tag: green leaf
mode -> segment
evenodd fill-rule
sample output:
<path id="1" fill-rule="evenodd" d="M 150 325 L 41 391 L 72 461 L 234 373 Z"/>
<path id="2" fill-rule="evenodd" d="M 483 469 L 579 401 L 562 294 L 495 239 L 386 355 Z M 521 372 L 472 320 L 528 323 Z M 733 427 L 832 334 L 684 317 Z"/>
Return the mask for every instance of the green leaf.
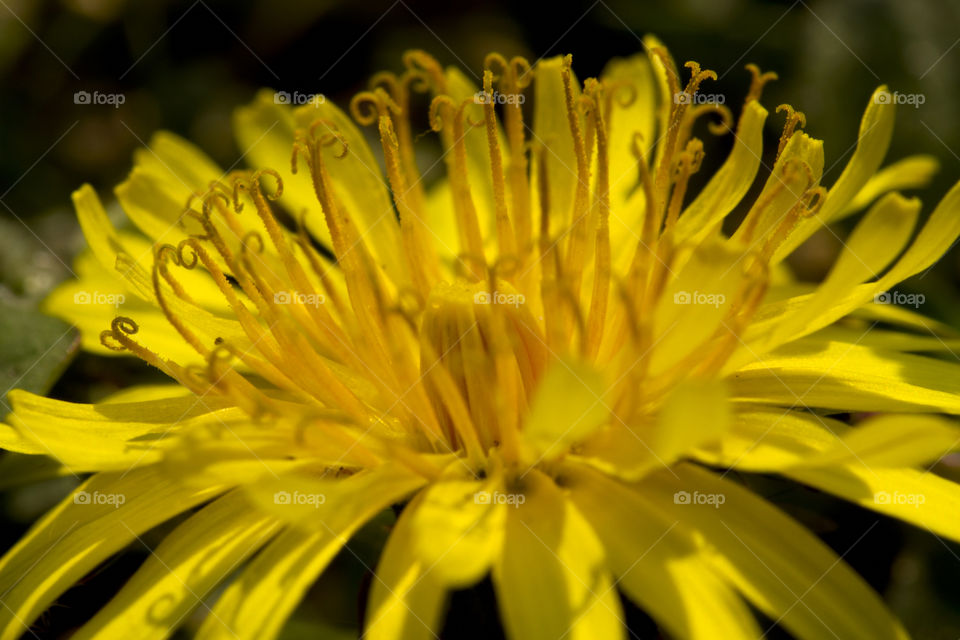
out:
<path id="1" fill-rule="evenodd" d="M 47 392 L 66 368 L 79 346 L 79 335 L 76 330 L 60 320 L 43 314 L 38 311 L 26 309 L 6 303 L 0 303 L 0 403 L 4 415 L 10 410 L 5 397 L 12 388 L 19 388 L 42 394 Z"/>

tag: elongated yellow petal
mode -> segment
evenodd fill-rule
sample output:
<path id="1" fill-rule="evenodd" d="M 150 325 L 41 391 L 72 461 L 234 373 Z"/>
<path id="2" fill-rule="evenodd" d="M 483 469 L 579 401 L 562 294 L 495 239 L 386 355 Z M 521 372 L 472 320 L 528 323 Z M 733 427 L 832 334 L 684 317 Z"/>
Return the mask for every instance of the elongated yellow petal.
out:
<path id="1" fill-rule="evenodd" d="M 242 412 L 227 405 L 222 399 L 213 398 L 202 400 L 189 396 L 140 402 L 114 403 L 93 405 L 72 403 L 48 399 L 18 389 L 8 394 L 14 411 L 7 419 L 30 444 L 26 449 L 14 448 L 25 453 L 41 453 L 49 455 L 74 471 L 122 470 L 156 461 L 159 450 L 152 450 L 151 442 L 130 442 L 151 434 L 156 437 L 165 436 L 182 429 L 204 424 L 217 424 L 228 419 L 243 418 Z M 215 415 L 210 415 L 216 410 L 221 410 Z"/>
<path id="2" fill-rule="evenodd" d="M 670 464 L 692 448 L 710 441 L 719 439 L 729 427 L 731 418 L 726 389 L 722 381 L 688 381 L 677 386 L 666 400 L 660 412 L 654 444 L 654 450 L 662 464 Z"/>
<path id="3" fill-rule="evenodd" d="M 411 510 L 411 551 L 420 557 L 422 566 L 428 568 L 432 576 L 448 589 L 466 588 L 480 581 L 488 572 L 492 563 L 501 550 L 506 504 L 500 500 L 507 497 L 499 474 L 485 481 L 475 480 L 459 461 L 453 464 L 449 474 L 423 491 L 416 508 Z"/>
<path id="4" fill-rule="evenodd" d="M 869 279 L 876 278 L 883 269 L 890 264 L 908 242 L 920 211 L 920 201 L 903 199 L 899 194 L 893 193 L 886 196 L 873 206 L 845 243 L 844 249 L 824 282 L 807 302 L 803 308 L 790 316 L 778 318 L 770 344 L 778 345 L 827 325 L 853 309 L 842 307 L 830 309 L 841 300 L 857 285 Z"/>
<path id="5" fill-rule="evenodd" d="M 931 473 L 908 469 L 868 469 L 855 463 L 845 467 L 814 469 L 797 469 L 784 472 L 787 476 L 800 482 L 835 495 L 877 512 L 902 520 L 934 534 L 945 537 L 955 542 L 960 541 L 960 520 L 956 515 L 960 509 L 960 485 Z"/>
<path id="6" fill-rule="evenodd" d="M 946 453 L 960 446 L 960 426 L 953 422 L 934 416 L 910 415 L 885 415 L 869 419 L 843 435 L 840 442 L 807 461 L 807 465 L 830 466 L 848 464 L 876 468 L 911 467 L 937 460 Z"/>
<path id="7" fill-rule="evenodd" d="M 419 532 L 415 530 L 413 514 L 418 510 L 423 493 L 407 505 L 394 527 L 375 570 L 371 588 L 371 593 L 365 619 L 364 636 L 370 640 L 432 640 L 439 630 L 446 589 L 431 566 L 425 563 L 414 549 L 414 536 L 422 537 L 430 532 Z"/>
<path id="8" fill-rule="evenodd" d="M 702 640 L 714 638 L 757 638 L 760 630 L 745 603 L 728 582 L 719 576 L 707 558 L 685 534 L 678 521 L 659 510 L 638 491 L 633 490 L 596 472 L 568 464 L 563 477 L 569 484 L 571 499 L 588 520 L 603 543 L 608 565 L 617 577 L 617 586 L 675 637 Z"/>
<path id="9" fill-rule="evenodd" d="M 536 79 L 534 87 L 534 109 L 532 143 L 548 147 L 543 154 L 533 154 L 531 173 L 533 180 L 533 211 L 540 211 L 539 181 L 541 159 L 546 165 L 546 173 L 548 177 L 551 214 L 551 234 L 555 237 L 569 228 L 578 180 L 578 165 L 566 110 L 563 74 L 563 56 L 539 60 L 535 69 Z M 579 84 L 574 78 L 572 84 L 575 101 L 579 95 Z"/>
<path id="10" fill-rule="evenodd" d="M 728 158 L 688 207 L 684 211 L 677 222 L 676 238 L 697 243 L 715 231 L 725 217 L 744 197 L 752 184 L 759 168 L 762 155 L 762 133 L 769 112 L 754 99 L 746 104 L 737 129 L 734 146 Z"/>
<path id="11" fill-rule="evenodd" d="M 35 525 L 0 561 L 0 588 L 5 606 L 0 611 L 0 639 L 15 640 L 54 599 L 103 561 L 150 528 L 223 492 L 225 487 L 209 486 L 202 489 L 184 488 L 173 483 L 154 468 L 143 468 L 124 473 L 113 472 L 97 474 L 83 484 Z"/>
<path id="12" fill-rule="evenodd" d="M 780 261 L 788 255 L 805 240 L 824 224 L 829 224 L 850 202 L 860 191 L 881 165 L 891 139 L 895 116 L 895 105 L 889 100 L 878 99 L 882 94 L 887 92 L 887 86 L 881 86 L 872 95 L 862 118 L 858 136 L 857 147 L 837 181 L 830 189 L 821 210 L 812 218 L 801 221 L 774 255 L 774 261 Z"/>
<path id="13" fill-rule="evenodd" d="M 607 387 L 602 376 L 590 366 L 574 361 L 556 361 L 545 373 L 532 400 L 524 428 L 525 441 L 534 448 L 536 455 L 546 459 L 551 459 L 561 454 L 573 443 L 583 438 L 601 426 L 610 412 L 603 399 Z"/>
<path id="14" fill-rule="evenodd" d="M 852 411 L 908 411 L 960 413 L 960 398 L 956 394 L 955 380 L 960 373 L 960 367 L 950 362 L 914 355 L 863 347 L 856 344 L 802 340 L 777 350 L 734 373 L 731 379 L 731 397 L 760 403 Z"/>
<path id="15" fill-rule="evenodd" d="M 747 405 L 737 407 L 729 428 L 722 442 L 698 449 L 695 458 L 713 466 L 735 468 L 739 470 L 764 473 L 775 472 L 798 465 L 839 443 L 837 434 L 845 433 L 850 427 L 834 419 L 817 416 L 805 411 Z"/>
<path id="16" fill-rule="evenodd" d="M 586 520 L 566 499 L 550 478 L 533 469 L 525 476 L 521 493 L 525 498 L 524 503 L 508 510 L 503 552 L 494 566 L 493 575 L 500 611 L 509 637 L 515 640 L 569 638 L 578 640 L 592 638 L 624 638 L 625 634 L 620 606 L 604 563 L 602 546 Z"/>
<path id="17" fill-rule="evenodd" d="M 397 474 L 387 466 L 384 471 L 376 470 L 339 481 L 324 484 L 323 493 L 309 493 L 315 484 L 300 480 L 286 482 L 287 493 L 271 496 L 271 511 L 298 525 L 286 529 L 262 550 L 224 594 L 204 622 L 197 636 L 201 640 L 216 638 L 245 638 L 268 640 L 275 637 L 308 588 L 357 529 L 382 510 L 407 496 L 411 490 L 409 484 L 397 483 Z M 266 487 L 247 488 L 250 495 L 262 504 Z M 307 492 L 300 492 L 303 486 L 311 487 Z M 310 521 L 311 526 L 298 526 Z M 304 514 L 306 508 L 313 513 Z"/>
<path id="18" fill-rule="evenodd" d="M 721 453 L 702 450 L 695 456 L 708 464 L 764 473 L 776 472 L 883 514 L 895 517 L 956 541 L 960 539 L 960 521 L 956 517 L 960 495 L 960 485 L 930 473 L 906 468 L 883 468 L 878 464 L 869 464 L 870 451 L 859 451 L 865 456 L 845 464 L 819 465 L 818 459 L 835 451 L 845 451 L 853 459 L 849 438 L 862 429 L 867 430 L 871 422 L 891 422 L 881 428 L 887 433 L 894 428 L 893 421 L 906 426 L 902 431 L 909 434 L 911 426 L 922 425 L 933 419 L 926 417 L 880 417 L 853 428 L 832 419 L 817 417 L 805 412 L 782 413 L 774 410 L 753 409 L 738 414 Z M 879 464 L 899 454 L 899 450 L 882 452 Z M 844 435 L 847 442 L 841 442 L 839 435 Z M 927 452 L 933 454 L 933 445 Z"/>
<path id="19" fill-rule="evenodd" d="M 673 280 L 666 286 L 655 312 L 653 331 L 654 348 L 650 352 L 650 373 L 654 375 L 662 373 L 685 358 L 695 357 L 703 342 L 715 334 L 725 320 L 743 283 L 743 272 L 750 259 L 742 249 L 729 246 L 717 241 L 708 241 L 692 254 Z"/>
<path id="20" fill-rule="evenodd" d="M 897 161 L 883 168 L 873 175 L 850 202 L 835 216 L 835 220 L 842 219 L 870 205 L 873 200 L 888 192 L 900 190 L 922 188 L 927 186 L 939 167 L 939 162 L 935 157 L 926 155 L 913 155 Z"/>
<path id="21" fill-rule="evenodd" d="M 667 473 L 652 475 L 643 484 L 656 502 L 683 525 L 699 532 L 717 567 L 758 608 L 800 639 L 820 639 L 826 637 L 888 639 L 907 637 L 898 621 L 891 615 L 875 592 L 830 549 L 801 526 L 751 492 L 714 474 L 689 465 L 674 468 L 680 480 Z M 678 498 L 679 492 L 686 492 L 687 499 Z"/>
<path id="22" fill-rule="evenodd" d="M 602 81 L 609 83 L 615 93 L 609 123 L 609 138 L 612 142 L 609 149 L 611 196 L 611 208 L 616 211 L 626 202 L 627 196 L 636 185 L 637 178 L 636 159 L 633 154 L 632 141 L 635 133 L 640 133 L 646 153 L 644 157 L 650 158 L 649 150 L 654 146 L 656 123 L 655 115 L 656 87 L 650 62 L 645 54 L 641 53 L 628 58 L 611 60 L 603 70 Z M 640 224 L 626 228 L 627 221 L 613 218 L 611 222 L 611 240 L 617 239 L 619 235 L 616 229 L 620 229 L 632 239 Z M 628 106 L 622 107 L 618 99 L 622 96 L 632 99 Z"/>
<path id="23" fill-rule="evenodd" d="M 215 586 L 226 578 L 247 558 L 255 553 L 278 529 L 277 521 L 252 509 L 239 493 L 232 493 L 218 499 L 204 508 L 170 533 L 114 598 L 72 637 L 78 639 L 113 637 L 135 637 L 142 640 L 167 638 L 184 620 L 189 613 L 200 605 Z"/>

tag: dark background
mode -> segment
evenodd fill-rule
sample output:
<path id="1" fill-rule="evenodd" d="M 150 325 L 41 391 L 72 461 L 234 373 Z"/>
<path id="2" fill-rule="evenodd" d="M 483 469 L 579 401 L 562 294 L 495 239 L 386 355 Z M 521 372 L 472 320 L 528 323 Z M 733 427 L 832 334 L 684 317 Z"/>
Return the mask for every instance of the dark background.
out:
<path id="1" fill-rule="evenodd" d="M 194 141 L 225 167 L 240 158 L 231 133 L 231 111 L 262 87 L 322 94 L 344 105 L 375 70 L 401 68 L 400 55 L 407 48 L 426 49 L 445 64 L 461 64 L 477 73 L 488 50 L 535 59 L 570 52 L 580 79 L 600 73 L 607 58 L 637 53 L 642 35 L 654 32 L 670 49 L 679 64 L 691 58 L 718 72 L 719 82 L 704 84 L 703 92 L 724 94 L 736 112 L 750 79 L 742 66 L 752 61 L 781 75 L 763 94 L 768 109 L 786 101 L 807 114 L 807 132 L 826 141 L 826 185 L 837 179 L 856 141 L 860 117 L 874 87 L 885 82 L 898 92 L 924 94 L 922 107 L 901 106 L 888 162 L 916 152 L 938 156 L 942 168 L 933 184 L 920 192 L 928 211 L 960 176 L 957 67 L 960 62 L 960 3 L 944 0 L 831 2 L 827 1 L 681 0 L 662 4 L 608 0 L 543 4 L 516 1 L 360 2 L 236 1 L 0 0 L 0 393 L 14 385 L 77 400 L 92 399 L 133 379 L 149 376 L 139 364 L 75 355 L 75 337 L 59 323 L 36 315 L 36 304 L 56 283 L 70 276 L 68 265 L 83 243 L 69 203 L 70 192 L 89 181 L 106 197 L 129 169 L 131 153 L 159 129 L 169 129 Z M 916 637 L 955 640 L 960 634 L 959 546 L 884 519 L 858 544 L 853 543 L 880 517 L 771 478 L 744 478 L 820 534 L 885 595 Z M 287 637 L 355 637 L 356 593 L 364 575 L 362 564 L 345 557 L 299 609 Z M 133 549 L 66 596 L 55 616 L 42 622 L 42 635 L 58 636 L 86 617 L 142 559 L 145 549 Z M 932 271 L 897 288 L 926 295 L 923 311 L 960 329 L 960 259 L 954 250 Z M 63 494 L 70 483 L 55 481 L 2 492 L 0 548 L 7 548 L 33 519 Z M 794 265 L 806 277 L 821 276 L 840 244 L 831 234 L 819 234 Z M 80 91 L 124 94 L 124 105 L 76 105 L 73 94 Z M 725 155 L 730 143 L 709 139 L 702 181 Z M 373 526 L 357 548 L 368 563 L 374 562 L 383 529 Z M 487 591 L 456 598 L 457 611 L 472 612 L 490 604 Z M 16 482 L 8 460 L 0 460 L 0 490 Z M 767 135 L 774 151 L 783 119 L 772 115 Z M 642 638 L 650 631 L 641 616 L 630 613 Z"/>

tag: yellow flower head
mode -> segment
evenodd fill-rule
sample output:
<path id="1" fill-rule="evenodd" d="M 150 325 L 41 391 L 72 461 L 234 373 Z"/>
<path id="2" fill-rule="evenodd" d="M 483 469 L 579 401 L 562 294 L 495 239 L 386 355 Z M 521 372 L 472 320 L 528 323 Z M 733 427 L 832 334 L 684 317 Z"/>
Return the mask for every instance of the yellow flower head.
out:
<path id="1" fill-rule="evenodd" d="M 366 638 L 430 638 L 442 628 L 446 596 L 491 576 L 504 628 L 510 638 L 618 638 L 627 634 L 618 590 L 677 638 L 756 638 L 764 633 L 749 604 L 800 638 L 896 638 L 906 634 L 875 593 L 822 542 L 723 470 L 775 473 L 960 541 L 958 486 L 920 468 L 956 446 L 960 430 L 932 413 L 960 413 L 956 365 L 916 353 L 950 349 L 942 327 L 890 302 L 907 296 L 892 287 L 933 264 L 960 234 L 960 188 L 953 188 L 913 239 L 920 204 L 894 190 L 924 185 L 936 166 L 930 158 L 912 157 L 878 171 L 891 137 L 895 107 L 879 88 L 866 108 L 856 148 L 836 183 L 824 186 L 823 143 L 802 131 L 806 118 L 790 106 L 775 157 L 757 197 L 744 201 L 763 162 L 763 87 L 774 75 L 756 69 L 739 115 L 699 90 L 716 75 L 691 61 L 686 83 L 665 48 L 649 38 L 648 54 L 612 62 L 599 79 L 576 80 L 569 56 L 530 63 L 491 54 L 477 80 L 416 50 L 405 54 L 402 74 L 379 73 L 345 112 L 319 95 L 294 109 L 287 94 L 265 92 L 235 115 L 238 137 L 252 169 L 223 171 L 194 146 L 170 134 L 157 134 L 115 196 L 136 230 L 116 229 L 89 185 L 73 196 L 91 250 L 77 258 L 79 280 L 62 285 L 47 302 L 50 311 L 75 323 L 91 352 L 137 356 L 167 374 L 174 384 L 127 389 L 96 405 L 77 405 L 17 392 L 0 447 L 54 457 L 71 473 L 95 472 L 0 560 L 0 639 L 15 639 L 66 589 L 145 531 L 189 511 L 120 592 L 73 637 L 161 638 L 171 634 L 193 609 L 207 610 L 198 638 L 274 638 L 305 592 L 359 528 L 390 506 L 403 505 L 376 568 L 365 618 Z M 816 286 L 793 280 L 782 261 L 816 231 L 869 206 L 825 280 Z M 712 134 L 733 136 L 730 155 L 699 191 L 688 187 L 703 161 L 704 116 Z M 443 154 L 430 167 L 419 153 L 427 121 Z M 852 426 L 832 416 L 849 412 L 883 412 Z M 734 209 L 743 214 L 730 234 L 721 228 Z M 362 126 L 380 139 L 371 150 Z"/>

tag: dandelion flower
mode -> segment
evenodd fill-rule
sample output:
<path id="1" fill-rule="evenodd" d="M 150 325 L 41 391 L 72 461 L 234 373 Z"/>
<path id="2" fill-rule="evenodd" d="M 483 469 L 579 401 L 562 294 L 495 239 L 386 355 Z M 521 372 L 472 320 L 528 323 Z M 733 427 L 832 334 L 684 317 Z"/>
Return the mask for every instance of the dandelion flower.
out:
<path id="1" fill-rule="evenodd" d="M 86 350 L 137 357 L 170 376 L 171 384 L 126 389 L 98 404 L 71 404 L 15 390 L 0 445 L 14 452 L 52 456 L 69 472 L 93 475 L 30 530 L 0 561 L 0 639 L 15 639 L 69 587 L 151 528 L 185 514 L 119 592 L 72 637 L 168 637 L 196 608 L 208 609 L 197 638 L 275 638 L 309 587 L 363 524 L 394 505 L 399 513 L 373 574 L 364 625 L 366 638 L 430 638 L 442 628 L 448 596 L 490 577 L 504 628 L 510 638 L 615 638 L 627 635 L 620 593 L 677 638 L 756 638 L 765 631 L 751 607 L 799 638 L 900 638 L 907 634 L 874 591 L 828 547 L 769 501 L 727 477 L 728 470 L 777 474 L 953 540 L 960 540 L 960 488 L 927 468 L 956 446 L 960 431 L 944 414 L 960 414 L 958 365 L 921 354 L 951 349 L 945 328 L 887 300 L 896 284 L 930 267 L 960 235 L 960 186 L 951 190 L 915 236 L 920 204 L 896 191 L 924 185 L 936 166 L 919 155 L 880 169 L 892 132 L 895 108 L 881 86 L 867 104 L 856 148 L 837 181 L 825 187 L 823 143 L 802 131 L 806 118 L 789 105 L 775 159 L 755 200 L 744 201 L 763 163 L 763 85 L 775 76 L 749 65 L 752 81 L 736 122 L 730 107 L 702 99 L 701 85 L 717 76 L 691 61 L 686 83 L 663 46 L 649 38 L 648 54 L 611 62 L 599 79 L 576 80 L 569 55 L 536 63 L 490 54 L 477 80 L 418 51 L 407 52 L 401 74 L 379 73 L 345 111 L 319 97 L 295 109 L 270 91 L 236 113 L 236 129 L 251 169 L 224 172 L 189 142 L 158 133 L 115 194 L 134 229 L 115 228 L 92 187 L 78 189 L 73 200 L 90 248 L 75 263 L 79 279 L 60 286 L 47 301 L 49 310 L 81 327 Z M 816 231 L 866 208 L 824 282 L 812 286 L 793 280 L 783 260 Z M 698 135 L 732 135 L 732 151 L 700 190 L 688 188 L 705 154 Z M 418 146 L 424 114 L 440 143 L 444 176 L 426 186 Z M 734 209 L 746 213 L 730 234 L 721 227 Z M 376 153 L 367 143 L 362 127 L 380 139 Z M 838 415 L 872 412 L 854 425 Z"/>

